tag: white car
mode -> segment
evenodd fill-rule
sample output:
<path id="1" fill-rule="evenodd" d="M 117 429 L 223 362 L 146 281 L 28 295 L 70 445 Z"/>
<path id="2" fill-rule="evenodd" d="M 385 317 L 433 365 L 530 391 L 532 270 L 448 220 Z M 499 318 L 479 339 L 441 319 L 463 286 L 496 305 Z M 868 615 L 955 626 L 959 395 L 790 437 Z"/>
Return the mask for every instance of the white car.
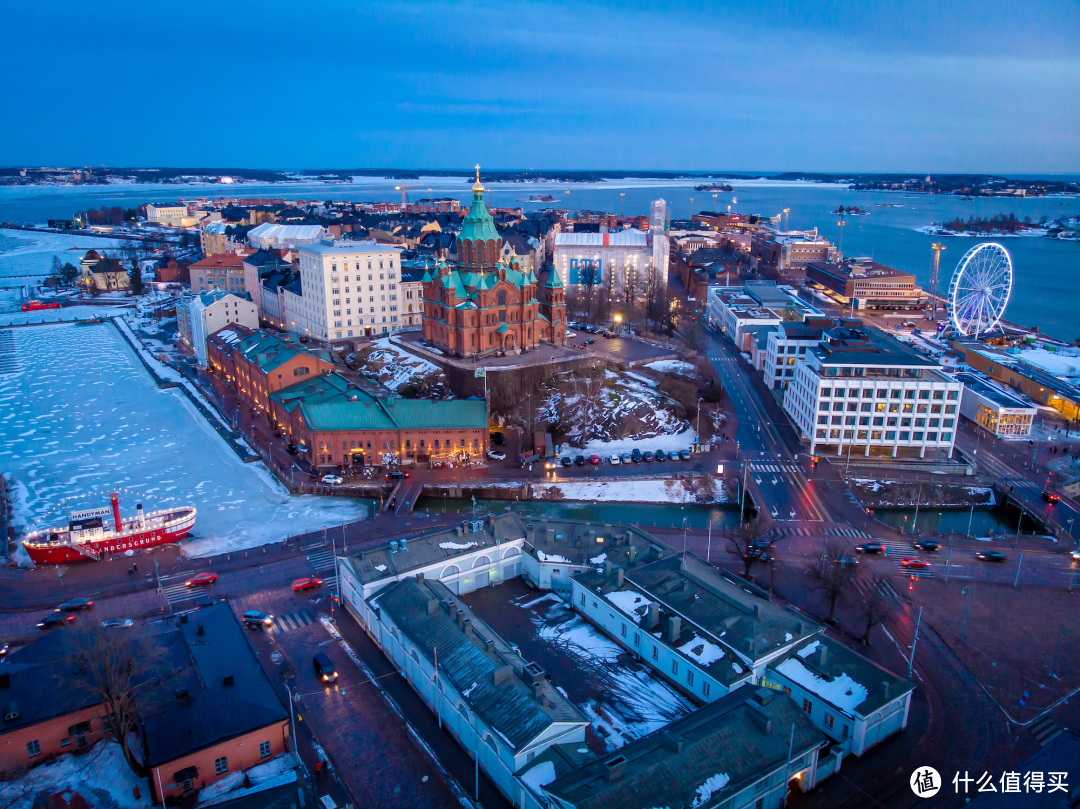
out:
<path id="1" fill-rule="evenodd" d="M 574 332 L 567 331 L 566 333 L 566 337 L 571 338 L 573 338 L 577 336 Z"/>
<path id="2" fill-rule="evenodd" d="M 618 455 L 614 454 L 610 457 L 610 465 L 620 465 L 620 459 Z"/>
<path id="3" fill-rule="evenodd" d="M 505 453 L 492 449 L 487 452 L 487 456 L 491 459 L 500 461 L 505 460 L 506 456 Z"/>
<path id="4" fill-rule="evenodd" d="M 344 482 L 344 479 L 338 476 L 331 474 L 327 474 L 322 477 L 321 482 L 325 484 L 340 484 Z"/>

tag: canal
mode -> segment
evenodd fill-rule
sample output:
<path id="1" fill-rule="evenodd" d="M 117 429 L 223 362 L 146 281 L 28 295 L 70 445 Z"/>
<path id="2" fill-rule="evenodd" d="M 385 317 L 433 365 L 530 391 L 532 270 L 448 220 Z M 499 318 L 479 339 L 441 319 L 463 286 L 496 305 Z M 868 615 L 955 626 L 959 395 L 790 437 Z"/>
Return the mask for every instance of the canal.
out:
<path id="1" fill-rule="evenodd" d="M 1018 532 L 1024 534 L 1038 534 L 1044 531 L 1043 523 L 1026 511 L 1022 515 L 1020 509 L 1013 507 L 997 507 L 990 509 L 938 509 L 930 508 L 918 508 L 917 517 L 915 508 L 889 509 L 874 509 L 873 518 L 891 527 L 906 533 L 946 534 L 950 533 L 967 534 L 984 537 L 991 536 L 1015 536 Z"/>
<path id="2" fill-rule="evenodd" d="M 635 524 L 645 527 L 682 527 L 684 518 L 689 528 L 705 529 L 711 524 L 714 529 L 732 528 L 739 524 L 739 511 L 737 506 L 723 506 L 563 501 L 515 501 L 470 499 L 434 496 L 423 496 L 417 499 L 416 512 L 473 514 L 482 515 L 502 512 L 512 508 L 518 514 L 530 517 L 546 517 L 553 520 L 565 519 L 617 524 Z"/>

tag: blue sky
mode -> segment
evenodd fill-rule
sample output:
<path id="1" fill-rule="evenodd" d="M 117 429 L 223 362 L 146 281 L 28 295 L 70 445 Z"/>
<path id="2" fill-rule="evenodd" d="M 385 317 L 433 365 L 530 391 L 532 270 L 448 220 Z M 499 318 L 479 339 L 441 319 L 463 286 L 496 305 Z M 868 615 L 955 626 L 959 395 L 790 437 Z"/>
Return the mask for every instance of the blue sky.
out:
<path id="1" fill-rule="evenodd" d="M 0 163 L 288 167 L 466 167 L 478 161 L 491 168 L 784 170 L 1075 173 L 1080 170 L 1080 16 L 1074 3 L 939 2 L 569 3 L 560 2 L 396 3 L 285 2 L 182 4 L 54 2 L 2 4 L 0 23 L 8 35 L 0 52 L 0 75 L 6 76 L 7 125 L 0 128 Z"/>

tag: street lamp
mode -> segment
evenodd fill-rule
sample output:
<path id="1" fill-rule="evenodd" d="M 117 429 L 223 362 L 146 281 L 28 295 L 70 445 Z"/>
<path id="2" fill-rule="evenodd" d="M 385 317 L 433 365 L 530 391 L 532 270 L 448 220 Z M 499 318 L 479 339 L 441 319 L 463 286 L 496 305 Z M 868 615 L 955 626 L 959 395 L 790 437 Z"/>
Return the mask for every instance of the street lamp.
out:
<path id="1" fill-rule="evenodd" d="M 964 618 L 962 628 L 960 635 L 960 640 L 963 640 L 966 629 L 966 623 L 968 615 L 968 611 L 970 604 L 971 590 L 970 586 L 962 588 L 961 594 L 967 593 L 967 600 L 965 608 Z"/>

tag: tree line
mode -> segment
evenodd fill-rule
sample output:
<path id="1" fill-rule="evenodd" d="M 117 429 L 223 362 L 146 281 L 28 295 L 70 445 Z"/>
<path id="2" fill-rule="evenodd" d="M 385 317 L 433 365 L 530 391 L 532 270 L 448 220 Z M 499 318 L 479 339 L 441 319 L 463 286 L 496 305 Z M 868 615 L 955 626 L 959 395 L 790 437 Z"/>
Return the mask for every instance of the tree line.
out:
<path id="1" fill-rule="evenodd" d="M 1033 226 L 1033 222 L 1030 216 L 1026 217 L 1021 221 L 1013 212 L 1008 214 L 999 214 L 989 218 L 969 216 L 966 221 L 959 217 L 942 223 L 942 228 L 955 232 L 974 232 L 987 233 L 991 232 L 1014 233 Z"/>

